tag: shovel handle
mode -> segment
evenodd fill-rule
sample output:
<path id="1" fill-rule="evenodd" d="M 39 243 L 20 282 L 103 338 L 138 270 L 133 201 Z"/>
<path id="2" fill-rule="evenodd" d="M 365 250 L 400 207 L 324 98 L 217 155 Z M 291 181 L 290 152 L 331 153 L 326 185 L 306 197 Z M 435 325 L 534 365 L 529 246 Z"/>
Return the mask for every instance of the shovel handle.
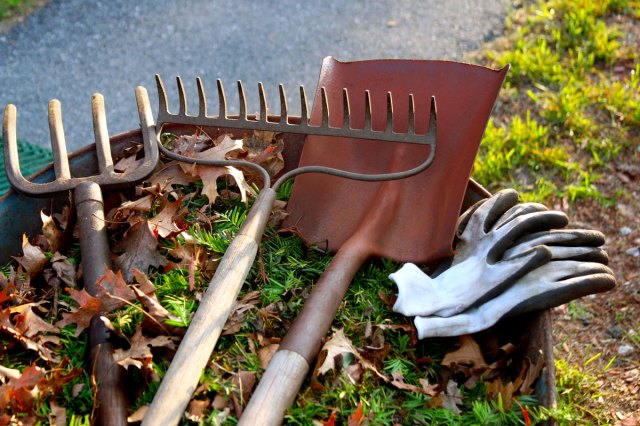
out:
<path id="1" fill-rule="evenodd" d="M 238 234 L 227 249 L 217 269 L 182 341 L 144 419 L 142 425 L 176 425 L 180 421 L 193 393 L 198 385 L 199 379 L 210 358 L 217 341 L 237 299 L 238 295 L 255 258 L 260 241 L 276 198 L 275 190 L 266 188 L 261 191 Z"/>
<path id="2" fill-rule="evenodd" d="M 109 321 L 100 315 L 96 315 L 90 322 L 90 357 L 94 376 L 97 383 L 96 408 L 96 423 L 102 425 L 127 426 L 127 401 L 124 381 L 125 369 L 116 363 L 113 357 L 114 347 L 110 340 L 111 332 L 105 323 Z M 104 274 L 104 266 L 111 268 L 108 239 L 104 214 L 103 199 L 100 187 L 96 182 L 86 181 L 77 186 L 74 191 L 74 195 L 80 233 L 80 244 L 83 272 L 83 280 L 86 291 L 93 296 L 97 295 L 99 289 L 97 283 Z"/>
<path id="3" fill-rule="evenodd" d="M 360 267 L 369 256 L 369 252 L 363 249 L 361 245 L 349 240 L 339 250 L 313 289 L 300 314 L 295 320 L 277 352 L 275 353 L 239 421 L 238 426 L 272 426 L 281 424 L 286 411 L 292 404 L 303 382 L 321 347 L 322 340 L 326 335 L 351 281 Z"/>

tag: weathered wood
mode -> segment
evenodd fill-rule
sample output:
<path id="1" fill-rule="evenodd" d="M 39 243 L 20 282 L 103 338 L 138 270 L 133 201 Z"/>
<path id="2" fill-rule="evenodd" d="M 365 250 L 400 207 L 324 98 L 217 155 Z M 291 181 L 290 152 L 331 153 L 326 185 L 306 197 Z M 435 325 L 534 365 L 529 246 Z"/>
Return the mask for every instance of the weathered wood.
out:
<path id="1" fill-rule="evenodd" d="M 237 426 L 272 426 L 281 424 L 286 410 L 293 403 L 309 369 L 309 365 L 303 357 L 295 352 L 287 350 L 279 350 L 273 357 L 265 373 L 260 381 L 260 385 L 251 397 L 250 403 L 243 413 Z"/>
<path id="2" fill-rule="evenodd" d="M 224 326 L 234 306 L 240 291 L 255 258 L 260 240 L 266 226 L 271 209 L 275 200 L 275 192 L 269 188 L 262 190 L 241 229 L 226 251 L 169 368 L 143 421 L 143 425 L 174 425 L 179 422 L 197 385 L 203 370 L 206 366 Z"/>

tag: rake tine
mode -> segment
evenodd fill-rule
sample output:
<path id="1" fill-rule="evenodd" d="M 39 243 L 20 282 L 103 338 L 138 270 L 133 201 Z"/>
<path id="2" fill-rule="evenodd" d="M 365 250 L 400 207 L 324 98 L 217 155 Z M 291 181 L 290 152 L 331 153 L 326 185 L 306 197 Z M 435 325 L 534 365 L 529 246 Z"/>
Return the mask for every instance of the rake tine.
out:
<path id="1" fill-rule="evenodd" d="M 385 132 L 388 133 L 393 133 L 393 107 L 392 96 L 391 92 L 387 92 L 387 113 L 386 128 Z"/>
<path id="2" fill-rule="evenodd" d="M 326 90 L 323 86 L 321 89 L 321 113 L 322 117 L 321 124 L 322 127 L 329 127 L 329 107 L 327 97 Z"/>
<path id="3" fill-rule="evenodd" d="M 305 86 L 300 86 L 300 92 L 301 114 L 301 120 L 300 120 L 302 127 L 307 127 L 308 125 L 308 107 L 306 93 L 304 87 Z"/>
<path id="4" fill-rule="evenodd" d="M 226 101 L 226 97 L 223 86 L 222 82 L 219 78 L 217 81 L 218 96 L 219 102 L 219 118 L 225 119 L 227 118 L 226 109 L 227 111 Z"/>
<path id="5" fill-rule="evenodd" d="M 109 174 L 113 173 L 113 164 L 107 127 L 106 116 L 104 104 L 104 97 L 99 93 L 94 93 L 92 97 L 92 103 L 93 123 L 96 146 L 96 151 L 99 170 L 101 174 Z"/>
<path id="6" fill-rule="evenodd" d="M 157 74 L 155 75 L 158 95 L 158 108 L 160 114 L 169 114 L 167 94 L 160 76 Z"/>
<path id="7" fill-rule="evenodd" d="M 259 120 L 265 122 L 269 121 L 268 120 L 268 108 L 266 98 L 266 96 L 263 85 L 260 81 L 258 84 L 259 98 L 260 105 Z"/>
<path id="8" fill-rule="evenodd" d="M 279 86 L 280 104 L 280 123 L 287 124 L 289 124 L 288 119 L 288 108 L 285 91 L 284 87 L 281 83 Z"/>
<path id="9" fill-rule="evenodd" d="M 365 115 L 364 126 L 363 130 L 367 131 L 371 131 L 372 129 L 372 121 L 371 117 L 372 113 L 371 108 L 371 103 L 370 94 L 369 90 L 365 90 Z"/>
<path id="10" fill-rule="evenodd" d="M 199 116 L 202 117 L 206 117 L 207 115 L 207 108 L 206 97 L 203 85 L 202 79 L 198 76 L 196 80 L 197 81 L 197 85 L 199 101 Z"/>
<path id="11" fill-rule="evenodd" d="M 238 89 L 239 107 L 239 120 L 243 121 L 247 121 L 247 113 L 246 98 L 244 89 L 243 84 L 240 80 L 238 80 L 237 85 Z"/>
<path id="12" fill-rule="evenodd" d="M 415 128 L 415 103 L 413 94 L 409 94 L 409 101 L 408 122 L 408 126 L 407 133 L 414 134 L 416 133 Z M 434 106 L 432 103 L 432 107 Z"/>
<path id="13" fill-rule="evenodd" d="M 343 124 L 342 128 L 345 129 L 351 129 L 350 116 L 350 106 L 349 101 L 348 90 L 345 88 L 343 88 Z"/>
<path id="14" fill-rule="evenodd" d="M 182 80 L 179 76 L 175 79 L 177 80 L 177 84 L 179 99 L 179 114 L 183 116 L 187 116 L 188 115 L 187 111 L 187 107 L 186 96 Z"/>
<path id="15" fill-rule="evenodd" d="M 71 177 L 64 133 L 61 115 L 61 107 L 60 102 L 56 99 L 54 99 L 49 102 L 48 114 L 54 169 L 55 175 L 57 179 L 65 179 Z"/>

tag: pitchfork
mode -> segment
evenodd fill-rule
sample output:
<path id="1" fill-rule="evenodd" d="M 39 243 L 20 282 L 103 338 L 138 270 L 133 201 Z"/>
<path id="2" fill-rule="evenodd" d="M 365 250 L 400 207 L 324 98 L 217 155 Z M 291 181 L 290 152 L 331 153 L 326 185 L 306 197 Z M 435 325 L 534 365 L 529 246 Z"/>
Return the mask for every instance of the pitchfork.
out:
<path id="1" fill-rule="evenodd" d="M 37 197 L 47 197 L 73 189 L 80 233 L 80 245 L 83 270 L 83 282 L 88 293 L 94 296 L 98 293 L 98 281 L 104 274 L 104 267 L 111 267 L 101 188 L 125 187 L 142 180 L 150 174 L 156 166 L 159 156 L 154 122 L 146 90 L 139 86 L 136 90 L 136 98 L 142 131 L 144 154 L 143 162 L 135 170 L 121 173 L 115 171 L 112 159 L 103 96 L 97 93 L 92 96 L 92 107 L 97 159 L 99 174 L 85 177 L 71 177 L 62 123 L 60 101 L 50 100 L 48 112 L 54 168 L 56 180 L 45 183 L 32 182 L 24 178 L 20 171 L 16 133 L 16 106 L 9 104 L 5 109 L 3 127 L 4 153 L 7 178 L 15 190 Z M 124 369 L 115 362 L 112 355 L 114 347 L 109 338 L 108 318 L 97 314 L 91 321 L 89 341 L 92 367 L 98 387 L 97 394 L 97 423 L 103 425 L 127 425 L 127 404 L 124 389 Z"/>

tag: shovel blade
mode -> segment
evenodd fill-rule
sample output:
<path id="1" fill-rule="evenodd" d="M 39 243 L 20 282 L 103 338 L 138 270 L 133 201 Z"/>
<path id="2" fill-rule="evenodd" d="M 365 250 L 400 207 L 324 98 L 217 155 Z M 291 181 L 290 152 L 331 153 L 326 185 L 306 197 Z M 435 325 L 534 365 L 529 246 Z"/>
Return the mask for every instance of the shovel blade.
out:
<path id="1" fill-rule="evenodd" d="M 373 255 L 408 262 L 430 262 L 450 256 L 456 223 L 479 145 L 491 111 L 507 71 L 453 62 L 422 60 L 378 60 L 351 62 L 340 62 L 329 56 L 323 62 L 311 119 L 314 124 L 321 122 L 320 91 L 323 86 L 327 92 L 330 126 L 342 126 L 343 108 L 343 88 L 348 89 L 351 127 L 363 129 L 365 118 L 365 90 L 370 92 L 372 126 L 374 130 L 384 130 L 387 118 L 387 92 L 392 92 L 394 132 L 406 132 L 408 127 L 409 95 L 413 93 L 415 106 L 415 130 L 424 135 L 428 129 L 431 97 L 435 96 L 437 107 L 437 135 L 434 161 L 428 169 L 413 177 L 391 182 L 364 182 L 317 174 L 301 175 L 296 179 L 288 206 L 289 216 L 285 225 L 296 227 L 308 244 L 317 244 L 334 251 L 358 231 L 367 234 L 365 239 Z M 396 172 L 418 166 L 428 155 L 429 146 L 355 139 L 307 136 L 299 166 L 320 165 L 365 173 Z M 363 231 L 359 225 L 369 223 L 368 229 Z M 375 219 L 371 219 L 371 211 L 377 211 Z"/>

